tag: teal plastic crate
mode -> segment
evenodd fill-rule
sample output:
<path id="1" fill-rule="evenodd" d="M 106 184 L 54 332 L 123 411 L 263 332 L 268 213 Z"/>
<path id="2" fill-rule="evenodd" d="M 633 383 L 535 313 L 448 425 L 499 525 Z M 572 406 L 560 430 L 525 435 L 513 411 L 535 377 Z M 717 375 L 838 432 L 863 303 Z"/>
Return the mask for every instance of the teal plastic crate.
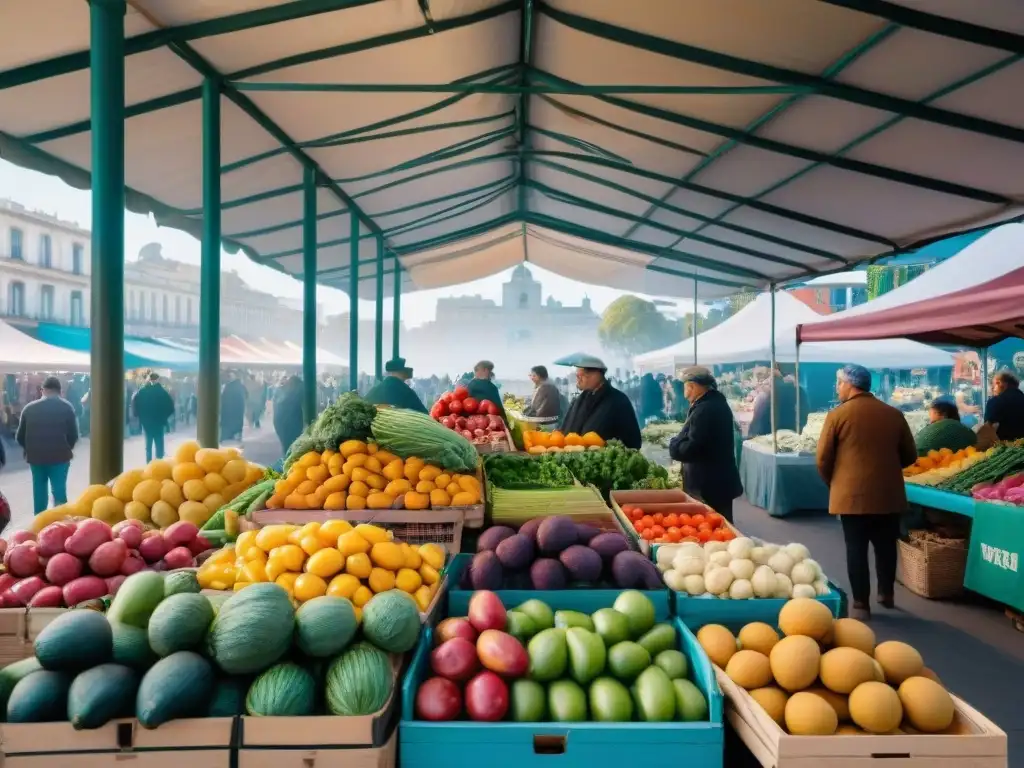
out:
<path id="1" fill-rule="evenodd" d="M 420 684 L 430 676 L 429 654 L 433 644 L 433 629 L 427 629 L 421 639 L 402 687 L 402 717 L 399 729 L 399 759 L 401 768 L 478 768 L 482 763 L 491 768 L 532 768 L 536 766 L 560 766 L 564 768 L 582 768 L 593 765 L 682 765 L 688 768 L 722 768 L 724 756 L 723 701 L 710 662 L 689 629 L 678 620 L 674 620 L 680 650 L 686 655 L 690 668 L 690 677 L 708 700 L 709 720 L 704 722 L 630 723 L 517 723 L 513 722 L 479 723 L 464 720 L 440 723 L 415 720 L 415 694 Z M 579 604 L 571 601 L 550 600 L 552 608 L 572 609 Z M 535 594 L 570 596 L 571 591 Z M 598 607 L 610 607 L 610 601 Z"/>
<path id="2" fill-rule="evenodd" d="M 691 596 L 683 593 L 671 592 L 673 613 L 691 629 L 696 630 L 707 624 L 721 624 L 732 629 L 738 629 L 750 622 L 763 622 L 776 627 L 779 612 L 787 601 L 781 598 L 760 598 L 744 600 L 723 599 L 709 596 Z M 840 619 L 844 614 L 844 604 L 841 591 L 829 581 L 829 594 L 815 598 L 826 605 L 835 617 Z"/>
<path id="3" fill-rule="evenodd" d="M 528 590 L 496 590 L 497 594 L 507 609 L 511 609 L 530 599 L 541 599 L 555 609 L 574 610 L 590 614 L 603 607 L 611 607 L 615 599 L 623 590 L 616 588 L 580 588 L 546 591 Z M 473 556 L 467 553 L 454 556 L 448 567 L 447 582 L 448 616 L 463 616 L 467 614 L 469 600 L 474 591 L 459 588 L 462 574 L 470 564 Z M 658 620 L 662 621 L 672 616 L 669 589 L 659 590 L 639 590 L 654 604 Z"/>

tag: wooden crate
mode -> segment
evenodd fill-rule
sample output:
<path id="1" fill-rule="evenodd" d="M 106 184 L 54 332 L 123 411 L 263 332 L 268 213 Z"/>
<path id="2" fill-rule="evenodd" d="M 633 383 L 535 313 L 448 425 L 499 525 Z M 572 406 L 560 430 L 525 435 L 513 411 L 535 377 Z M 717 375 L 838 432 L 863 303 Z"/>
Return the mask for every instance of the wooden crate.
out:
<path id="1" fill-rule="evenodd" d="M 395 728 L 384 745 L 377 747 L 352 747 L 330 743 L 339 734 L 336 730 L 327 732 L 330 736 L 325 740 L 325 732 L 319 728 L 334 728 L 333 722 L 315 724 L 303 722 L 291 723 L 291 729 L 300 734 L 305 734 L 304 738 L 308 743 L 288 746 L 239 748 L 237 768 L 394 768 L 396 764 L 398 732 Z M 318 719 L 333 721 L 348 719 L 348 718 L 278 718 L 282 720 L 305 721 Z"/>
<path id="2" fill-rule="evenodd" d="M 152 730 L 143 729 L 134 719 L 114 721 L 98 729 L 75 731 L 70 723 L 0 724 L 4 768 L 99 768 L 124 764 L 139 768 L 180 768 L 184 763 L 190 768 L 233 768 L 233 752 L 236 718 L 177 719 Z"/>
<path id="3" fill-rule="evenodd" d="M 983 715 L 955 696 L 956 719 L 947 734 L 858 735 L 852 736 L 793 736 L 784 732 L 750 696 L 747 692 L 738 686 L 720 668 L 715 667 L 716 675 L 726 701 L 725 716 L 753 756 L 766 768 L 868 768 L 963 768 L 1007 768 L 1007 735 Z"/>
<path id="4" fill-rule="evenodd" d="M 0 666 L 4 666 L 32 655 L 32 647 L 27 638 L 27 621 L 26 608 L 12 608 L 10 609 L 0 609 Z"/>
<path id="5" fill-rule="evenodd" d="M 39 633 L 50 623 L 58 617 L 70 610 L 66 608 L 29 608 L 27 614 L 27 618 L 26 622 L 27 626 L 26 635 L 28 644 L 31 647 Z"/>

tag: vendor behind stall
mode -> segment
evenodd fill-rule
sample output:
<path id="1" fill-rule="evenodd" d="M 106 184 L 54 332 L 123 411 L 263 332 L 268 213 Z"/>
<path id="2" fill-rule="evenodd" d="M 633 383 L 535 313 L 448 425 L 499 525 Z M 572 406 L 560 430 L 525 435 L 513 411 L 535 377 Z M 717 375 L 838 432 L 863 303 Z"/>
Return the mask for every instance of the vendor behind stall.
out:
<path id="1" fill-rule="evenodd" d="M 810 407 L 806 390 L 793 378 L 785 378 L 777 366 L 774 370 L 775 388 L 775 422 L 777 430 L 789 430 L 800 434 L 806 425 Z M 758 394 L 754 401 L 752 415 L 747 434 L 749 438 L 771 434 L 771 380 L 767 380 L 764 390 Z M 796 421 L 796 405 L 799 397 L 800 425 Z"/>
<path id="2" fill-rule="evenodd" d="M 413 369 L 407 366 L 404 358 L 398 357 L 388 361 L 385 365 L 386 376 L 368 391 L 364 398 L 367 402 L 377 405 L 388 405 L 394 407 L 417 411 L 426 414 L 428 410 L 416 394 L 407 383 L 412 377 Z"/>
<path id="3" fill-rule="evenodd" d="M 639 424 L 631 402 L 626 394 L 612 386 L 606 379 L 607 366 L 597 357 L 579 354 L 564 359 L 558 363 L 576 366 L 576 380 L 580 394 L 573 400 L 562 424 L 562 432 L 582 435 L 593 431 L 605 440 L 620 440 L 627 448 L 640 449 L 642 441 Z"/>
<path id="4" fill-rule="evenodd" d="M 915 441 L 919 456 L 925 456 L 929 451 L 947 448 L 955 452 L 975 445 L 978 437 L 973 430 L 961 423 L 958 409 L 953 399 L 944 396 L 935 399 L 931 404 L 929 410 L 930 423 L 916 434 Z"/>
<path id="5" fill-rule="evenodd" d="M 688 416 L 680 432 L 669 444 L 669 457 L 683 464 L 684 487 L 687 492 L 701 500 L 731 522 L 733 518 L 733 503 L 743 490 L 736 462 L 734 431 L 735 420 L 726 398 L 718 391 L 716 381 L 710 371 L 701 365 L 684 369 L 681 376 L 686 397 L 690 404 Z"/>
<path id="6" fill-rule="evenodd" d="M 479 401 L 485 400 L 493 403 L 499 408 L 499 414 L 507 422 L 507 417 L 505 413 L 501 396 L 497 386 L 493 383 L 494 373 L 494 363 L 487 360 L 482 360 L 474 366 L 474 377 L 465 384 L 470 396 Z"/>
<path id="7" fill-rule="evenodd" d="M 1024 393 L 1020 389 L 1020 382 L 1017 376 L 1006 370 L 995 373 L 991 384 L 992 395 L 985 407 L 984 422 L 995 427 L 999 440 L 1008 441 L 1024 438 Z"/>
<path id="8" fill-rule="evenodd" d="M 524 415 L 528 417 L 545 418 L 555 418 L 563 415 L 562 407 L 562 397 L 554 384 L 550 382 L 547 368 L 541 364 L 532 368 L 529 376 L 535 387 L 531 403 L 525 410 Z"/>

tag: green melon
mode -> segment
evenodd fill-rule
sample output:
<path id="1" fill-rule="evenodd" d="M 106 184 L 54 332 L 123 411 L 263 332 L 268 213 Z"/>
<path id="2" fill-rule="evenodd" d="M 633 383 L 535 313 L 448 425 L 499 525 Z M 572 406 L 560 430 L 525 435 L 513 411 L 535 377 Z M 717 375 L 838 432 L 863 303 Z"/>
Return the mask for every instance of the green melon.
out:
<path id="1" fill-rule="evenodd" d="M 143 727 L 151 729 L 174 719 L 203 716 L 215 683 L 214 671 L 208 661 L 194 652 L 182 651 L 170 655 L 157 662 L 144 676 L 139 686 L 136 701 L 136 716 Z"/>
<path id="2" fill-rule="evenodd" d="M 326 658 L 335 656 L 345 649 L 354 637 L 359 625 L 354 609 L 350 601 L 342 597 L 322 596 L 310 600 L 302 604 L 295 614 L 295 629 L 296 645 L 307 656 L 315 658 Z"/>
<path id="3" fill-rule="evenodd" d="M 304 668 L 294 663 L 286 662 L 272 667 L 257 677 L 250 688 L 245 700 L 245 707 L 248 714 L 255 716 L 307 716 L 313 714 L 316 704 L 316 684 L 312 675 Z"/>
<path id="4" fill-rule="evenodd" d="M 294 610 L 287 593 L 278 585 L 271 583 L 257 583 L 249 586 L 231 596 L 221 607 L 209 629 L 206 644 L 207 653 L 222 671 L 231 674 L 251 674 L 263 671 L 281 659 L 291 647 L 294 624 Z"/>
<path id="5" fill-rule="evenodd" d="M 409 595 L 396 589 L 374 595 L 363 609 L 362 625 L 364 637 L 380 649 L 393 653 L 405 653 L 412 649 L 418 640 L 421 627 L 418 607 Z"/>
<path id="6" fill-rule="evenodd" d="M 233 717 L 245 714 L 246 710 L 245 701 L 250 684 L 249 677 L 222 677 L 217 680 L 212 693 L 205 713 L 205 717 Z"/>
<path id="7" fill-rule="evenodd" d="M 31 723 L 64 721 L 67 715 L 67 695 L 72 678 L 70 674 L 43 669 L 32 673 L 26 676 L 15 685 L 7 704 L 7 721 L 11 723 Z"/>
<path id="8" fill-rule="evenodd" d="M 120 664 L 107 663 L 81 673 L 72 681 L 67 698 L 67 716 L 75 730 L 100 728 L 114 718 L 131 717 L 134 713 L 135 701 L 140 678 L 136 671 Z"/>
<path id="9" fill-rule="evenodd" d="M 34 643 L 35 655 L 44 669 L 56 671 L 78 672 L 109 661 L 112 655 L 112 633 L 110 624 L 105 616 L 95 611 L 84 610 L 80 611 L 69 611 L 57 617 L 40 632 Z"/>
<path id="10" fill-rule="evenodd" d="M 152 613 L 148 625 L 148 636 L 150 647 L 159 656 L 164 657 L 178 651 L 199 649 L 214 618 L 213 607 L 204 595 L 189 593 L 180 593 L 172 595 L 161 602 Z"/>
<path id="11" fill-rule="evenodd" d="M 112 622 L 111 626 L 113 641 L 113 654 L 112 658 L 114 662 L 143 672 L 153 665 L 158 658 L 150 647 L 147 630 L 131 625 Z"/>
<path id="12" fill-rule="evenodd" d="M 36 657 L 32 656 L 5 666 L 0 672 L 0 720 L 5 715 L 8 701 L 12 691 L 18 682 L 28 675 L 42 669 Z"/>
<path id="13" fill-rule="evenodd" d="M 334 715 L 351 716 L 370 715 L 380 710 L 391 696 L 394 680 L 389 657 L 378 648 L 363 641 L 354 645 L 333 662 L 328 670 L 326 684 L 326 699 L 328 708 Z"/>
<path id="14" fill-rule="evenodd" d="M 190 593 L 199 593 L 201 590 L 197 577 L 196 572 L 191 570 L 180 570 L 167 573 L 164 578 L 164 594 L 165 598 L 175 594 Z"/>
<path id="15" fill-rule="evenodd" d="M 145 628 L 151 614 L 164 597 L 164 574 L 155 571 L 143 570 L 129 576 L 122 584 L 110 605 L 106 615 L 109 621 L 127 624 Z"/>

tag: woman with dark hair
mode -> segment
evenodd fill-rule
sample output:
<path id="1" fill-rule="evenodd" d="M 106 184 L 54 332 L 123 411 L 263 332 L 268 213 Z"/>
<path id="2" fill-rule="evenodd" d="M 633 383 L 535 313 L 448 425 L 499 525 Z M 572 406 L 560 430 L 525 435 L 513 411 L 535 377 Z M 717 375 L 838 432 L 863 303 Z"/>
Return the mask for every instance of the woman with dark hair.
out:
<path id="1" fill-rule="evenodd" d="M 663 394 L 660 386 L 651 373 L 647 373 L 641 376 L 639 398 L 639 421 L 641 426 L 651 419 L 664 419 L 664 414 L 663 410 L 664 404 Z"/>
<path id="2" fill-rule="evenodd" d="M 930 423 L 916 435 L 915 442 L 919 456 L 926 455 L 929 451 L 947 448 L 954 451 L 976 445 L 977 436 L 973 430 L 961 423 L 958 409 L 952 398 L 940 397 L 931 403 L 929 410 Z"/>

